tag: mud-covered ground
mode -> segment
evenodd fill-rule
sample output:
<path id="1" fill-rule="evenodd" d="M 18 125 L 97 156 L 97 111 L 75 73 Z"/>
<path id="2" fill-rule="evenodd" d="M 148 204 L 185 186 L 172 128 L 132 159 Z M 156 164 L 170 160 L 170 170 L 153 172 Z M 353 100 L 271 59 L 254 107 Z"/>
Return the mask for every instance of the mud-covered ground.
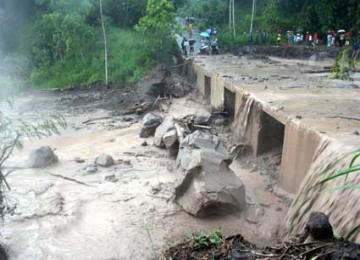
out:
<path id="1" fill-rule="evenodd" d="M 16 152 L 8 162 L 8 166 L 22 167 L 30 150 L 43 145 L 51 146 L 59 157 L 59 163 L 44 169 L 19 169 L 9 175 L 7 180 L 11 187 L 11 191 L 7 193 L 8 202 L 16 206 L 15 214 L 6 217 L 1 231 L 2 239 L 9 248 L 10 259 L 152 259 L 159 255 L 168 247 L 177 243 L 184 234 L 201 230 L 208 232 L 220 226 L 224 235 L 228 236 L 240 233 L 248 240 L 261 246 L 274 244 L 280 240 L 279 230 L 288 209 L 288 202 L 283 196 L 269 188 L 268 176 L 253 165 L 245 165 L 239 161 L 234 161 L 232 168 L 238 177 L 245 183 L 247 196 L 247 208 L 243 213 L 201 219 L 195 218 L 186 213 L 177 205 L 172 202 L 173 186 L 175 179 L 175 160 L 169 157 L 167 152 L 152 145 L 152 138 L 146 139 L 148 146 L 142 146 L 143 140 L 138 135 L 142 114 L 121 115 L 124 109 L 152 100 L 139 93 L 132 92 L 119 86 L 110 89 L 98 88 L 63 90 L 48 92 L 33 92 L 18 96 L 15 100 L 13 110 L 7 109 L 5 103 L 1 105 L 3 111 L 14 117 L 20 117 L 31 121 L 52 113 L 61 113 L 68 121 L 68 128 L 62 132 L 62 136 L 54 136 L 40 140 L 26 141 L 24 149 Z M 182 98 L 174 99 L 167 113 L 179 118 L 193 112 L 204 105 L 195 93 Z M 100 168 L 94 173 L 88 172 L 96 157 L 104 153 L 111 155 L 117 163 L 109 168 Z M 84 159 L 83 163 L 75 162 L 75 156 Z"/>

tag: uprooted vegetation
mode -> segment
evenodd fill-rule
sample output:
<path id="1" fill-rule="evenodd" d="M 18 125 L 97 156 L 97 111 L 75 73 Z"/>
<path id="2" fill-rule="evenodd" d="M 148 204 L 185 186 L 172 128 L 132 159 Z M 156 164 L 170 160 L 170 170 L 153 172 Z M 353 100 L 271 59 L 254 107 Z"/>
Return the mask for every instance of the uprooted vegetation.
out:
<path id="1" fill-rule="evenodd" d="M 342 239 L 335 239 L 327 216 L 321 213 L 312 213 L 303 234 L 289 242 L 284 242 L 278 246 L 261 248 L 249 242 L 240 234 L 223 238 L 219 228 L 207 235 L 201 232 L 200 233 L 187 236 L 186 241 L 170 248 L 163 254 L 163 259 L 182 260 L 189 259 L 245 259 L 249 260 L 262 259 L 282 259 L 286 260 L 295 259 L 317 259 L 321 260 L 330 259 L 359 259 L 360 255 L 360 245 L 349 242 Z"/>

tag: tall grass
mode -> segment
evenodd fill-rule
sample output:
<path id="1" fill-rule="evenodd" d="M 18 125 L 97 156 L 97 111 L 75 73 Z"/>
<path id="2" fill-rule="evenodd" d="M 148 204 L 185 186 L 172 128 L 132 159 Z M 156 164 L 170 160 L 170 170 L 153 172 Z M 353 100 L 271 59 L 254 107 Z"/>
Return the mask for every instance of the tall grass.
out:
<path id="1" fill-rule="evenodd" d="M 63 61 L 59 61 L 48 67 L 38 68 L 31 73 L 31 84 L 36 88 L 70 87 L 76 85 L 87 85 L 99 82 L 104 82 L 105 75 L 104 70 L 104 58 L 102 48 L 102 44 L 100 35 L 94 43 L 91 50 L 86 50 L 80 49 L 79 52 L 84 54 L 77 57 L 71 57 Z M 109 82 L 134 82 L 140 79 L 147 71 L 152 63 L 152 54 L 150 50 L 143 48 L 144 36 L 134 31 L 122 29 L 117 29 L 111 28 L 108 33 L 109 55 Z"/>
<path id="2" fill-rule="evenodd" d="M 112 81 L 133 82 L 139 80 L 149 68 L 153 62 L 152 57 L 152 53 L 150 49 L 144 47 L 143 42 L 146 40 L 142 34 L 133 31 L 120 29 L 113 29 L 109 35 L 110 49 L 109 62 L 110 66 L 109 70 L 110 80 Z"/>

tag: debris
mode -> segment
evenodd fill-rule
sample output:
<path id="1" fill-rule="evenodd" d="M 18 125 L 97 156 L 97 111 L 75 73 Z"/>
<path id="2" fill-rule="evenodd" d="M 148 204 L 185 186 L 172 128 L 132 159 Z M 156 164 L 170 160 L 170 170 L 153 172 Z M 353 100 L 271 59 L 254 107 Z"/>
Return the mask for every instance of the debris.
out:
<path id="1" fill-rule="evenodd" d="M 130 122 L 134 121 L 134 118 L 133 117 L 125 116 L 122 118 L 123 123 L 124 122 Z"/>
<path id="2" fill-rule="evenodd" d="M 360 258 L 360 245 L 352 243 L 348 241 L 332 239 L 332 237 L 326 240 L 316 240 L 306 243 L 295 241 L 289 242 L 285 241 L 275 247 L 259 248 L 244 239 L 240 234 L 221 239 L 220 245 L 214 246 L 210 243 L 199 243 L 199 236 L 195 234 L 184 242 L 170 248 L 164 253 L 163 258 L 176 260 L 185 259 L 191 254 L 191 259 L 279 259 L 285 260 L 302 259 L 344 259 L 355 260 Z M 202 235 L 202 242 L 211 237 L 211 235 Z M 312 219 L 306 226 L 313 226 Z M 326 230 L 330 230 L 328 224 L 326 224 Z M 323 213 L 314 213 L 318 215 Z M 322 216 L 320 219 L 325 220 Z M 319 228 L 322 224 L 319 226 L 315 224 Z"/>
<path id="3" fill-rule="evenodd" d="M 110 119 L 113 117 L 107 116 L 105 117 L 96 118 L 85 120 L 87 121 L 85 121 L 81 123 L 87 125 L 94 124 L 96 123 L 93 121 L 98 121 L 103 120 Z"/>
<path id="4" fill-rule="evenodd" d="M 129 159 L 118 159 L 118 161 L 117 159 L 118 163 L 127 165 L 131 165 L 131 160 Z"/>
<path id="5" fill-rule="evenodd" d="M 83 170 L 86 171 L 84 172 L 89 174 L 96 173 L 98 170 L 97 165 L 95 164 L 90 164 L 83 168 Z"/>
<path id="6" fill-rule="evenodd" d="M 56 174 L 55 174 L 48 172 L 48 174 L 50 174 L 52 176 L 64 179 L 65 180 L 71 181 L 76 183 L 82 185 L 89 187 L 94 187 L 92 186 L 87 184 L 81 181 L 79 181 L 75 179 L 60 175 Z"/>
<path id="7" fill-rule="evenodd" d="M 105 177 L 105 181 L 112 182 L 117 182 L 118 180 L 114 174 L 106 176 Z"/>
<path id="8" fill-rule="evenodd" d="M 213 123 L 215 126 L 221 126 L 226 124 L 226 119 L 222 117 L 220 117 L 216 119 Z"/>
<path id="9" fill-rule="evenodd" d="M 147 144 L 146 140 L 144 140 L 141 145 L 141 146 L 145 147 L 148 146 L 148 142 Z"/>
<path id="10" fill-rule="evenodd" d="M 155 195 L 159 193 L 162 189 L 162 183 L 158 183 L 154 185 L 151 187 L 151 194 Z"/>
<path id="11" fill-rule="evenodd" d="M 74 160 L 75 162 L 80 163 L 84 163 L 85 161 L 85 160 L 79 157 L 75 157 Z"/>
<path id="12" fill-rule="evenodd" d="M 57 162 L 58 158 L 55 154 L 52 148 L 48 146 L 45 146 L 41 147 L 31 151 L 29 156 L 28 163 L 29 167 L 32 168 L 43 168 L 51 165 Z"/>
<path id="13" fill-rule="evenodd" d="M 142 103 L 129 108 L 124 109 L 121 113 L 123 115 L 137 114 L 138 115 L 142 114 L 143 112 L 151 108 L 152 103 L 150 102 L 144 102 Z"/>
<path id="14" fill-rule="evenodd" d="M 194 123 L 193 127 L 196 128 L 208 130 L 211 130 L 212 128 L 208 126 L 202 125 L 195 125 Z"/>

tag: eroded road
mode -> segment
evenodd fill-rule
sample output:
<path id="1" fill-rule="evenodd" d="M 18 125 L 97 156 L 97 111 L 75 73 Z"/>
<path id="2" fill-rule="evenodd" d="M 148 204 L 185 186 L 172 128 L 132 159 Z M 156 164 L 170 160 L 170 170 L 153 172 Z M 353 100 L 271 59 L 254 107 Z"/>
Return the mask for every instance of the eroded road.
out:
<path id="1" fill-rule="evenodd" d="M 250 169 L 243 167 L 237 160 L 233 164 L 235 172 L 245 184 L 247 195 L 247 208 L 244 213 L 200 219 L 192 217 L 171 201 L 176 168 L 174 159 L 168 156 L 168 152 L 152 145 L 152 138 L 147 139 L 148 146 L 142 146 L 143 140 L 138 136 L 141 117 L 137 115 L 117 116 L 116 102 L 109 102 L 107 90 L 69 91 L 51 93 L 33 93 L 16 99 L 13 114 L 30 120 L 40 114 L 59 111 L 66 117 L 69 126 L 61 136 L 55 136 L 41 140 L 27 141 L 23 150 L 17 152 L 8 163 L 12 165 L 22 165 L 31 149 L 44 145 L 52 146 L 59 157 L 59 163 L 44 169 L 20 169 L 10 175 L 8 181 L 12 189 L 8 194 L 8 201 L 17 207 L 14 215 L 6 217 L 1 233 L 4 241 L 9 247 L 11 259 L 152 259 L 170 245 L 174 244 L 186 233 L 202 230 L 208 231 L 221 226 L 224 235 L 241 233 L 249 240 L 260 245 L 270 245 L 276 243 L 279 236 L 278 232 L 287 211 L 287 204 L 273 192 L 268 190 L 266 177 L 260 175 L 256 167 Z M 203 106 L 201 100 L 191 95 L 180 99 L 175 99 L 169 109 L 168 114 L 178 117 L 193 113 L 196 109 Z M 96 157 L 104 153 L 111 155 L 117 163 L 109 168 L 98 167 L 96 172 L 91 173 L 91 167 Z M 81 157 L 85 163 L 75 162 L 74 157 Z M 112 96 L 124 94 L 113 90 Z M 59 178 L 59 174 L 67 179 Z"/>

